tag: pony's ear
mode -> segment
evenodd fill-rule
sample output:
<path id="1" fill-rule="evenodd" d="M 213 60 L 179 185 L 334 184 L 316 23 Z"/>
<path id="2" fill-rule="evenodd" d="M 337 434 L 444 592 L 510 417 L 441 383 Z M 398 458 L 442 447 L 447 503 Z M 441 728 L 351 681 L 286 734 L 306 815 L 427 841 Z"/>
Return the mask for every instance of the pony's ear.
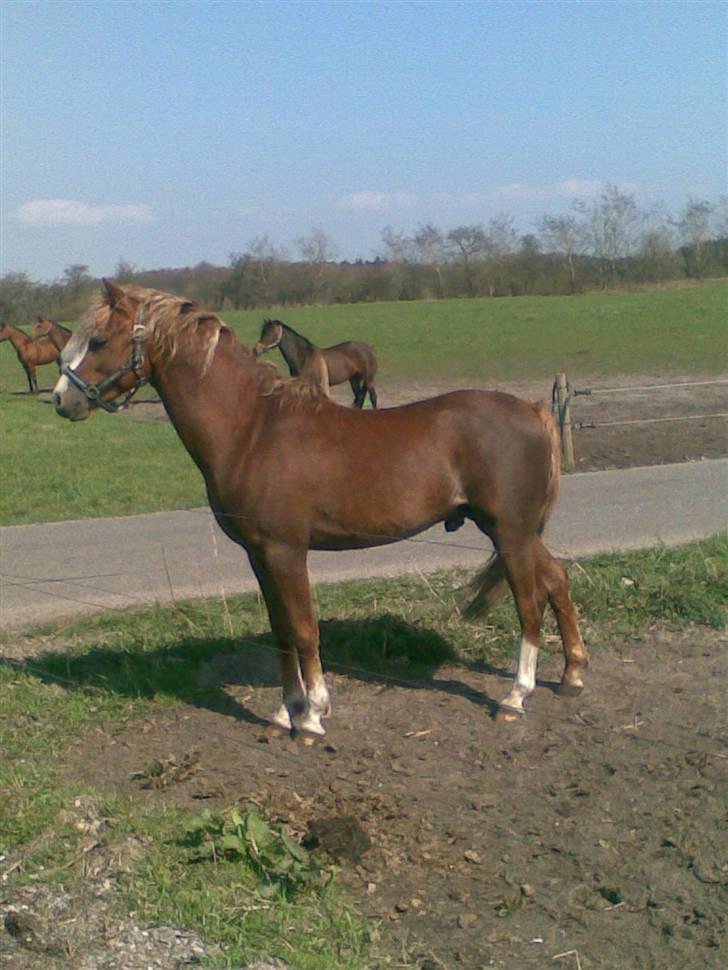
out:
<path id="1" fill-rule="evenodd" d="M 102 281 L 106 291 L 109 306 L 113 309 L 125 296 L 124 290 L 112 281 L 105 278 Z"/>
<path id="2" fill-rule="evenodd" d="M 194 301 L 184 301 L 180 306 L 180 316 L 188 313 L 195 309 L 196 305 Z"/>

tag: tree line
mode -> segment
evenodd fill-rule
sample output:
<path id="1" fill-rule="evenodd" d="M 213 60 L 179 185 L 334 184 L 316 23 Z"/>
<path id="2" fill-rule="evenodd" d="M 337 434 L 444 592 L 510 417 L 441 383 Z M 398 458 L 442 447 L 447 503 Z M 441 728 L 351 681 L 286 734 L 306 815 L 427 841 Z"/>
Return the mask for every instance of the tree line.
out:
<path id="1" fill-rule="evenodd" d="M 596 198 L 574 201 L 567 214 L 545 214 L 527 235 L 517 232 L 513 216 L 500 212 L 484 224 L 461 225 L 446 231 L 428 222 L 410 234 L 387 225 L 382 231 L 380 251 L 372 260 L 337 260 L 336 244 L 323 228 L 295 241 L 296 257 L 264 237 L 255 238 L 241 251 L 232 253 L 227 267 L 201 263 L 194 267 L 142 270 L 122 259 L 115 268 L 114 279 L 176 292 L 216 310 L 329 303 L 489 296 L 570 294 L 597 289 L 625 288 L 688 279 L 728 276 L 728 196 L 715 203 L 691 198 L 675 216 L 666 215 L 661 208 L 639 209 L 633 193 L 610 185 Z M 0 276 L 0 320 L 25 325 L 40 314 L 70 321 L 81 314 L 98 282 L 83 264 L 68 265 L 61 279 L 51 283 L 36 283 L 20 272 Z"/>

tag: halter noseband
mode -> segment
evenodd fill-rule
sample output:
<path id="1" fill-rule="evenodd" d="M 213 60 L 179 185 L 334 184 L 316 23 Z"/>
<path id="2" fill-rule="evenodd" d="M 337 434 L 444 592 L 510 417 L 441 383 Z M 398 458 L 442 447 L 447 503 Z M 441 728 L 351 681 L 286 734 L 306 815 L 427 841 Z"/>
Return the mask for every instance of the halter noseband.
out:
<path id="1" fill-rule="evenodd" d="M 274 324 L 277 328 L 278 332 L 277 336 L 272 343 L 263 345 L 264 347 L 264 352 L 272 350 L 276 348 L 280 345 L 283 336 L 284 330 L 283 325 L 279 322 L 275 322 Z"/>
<path id="2" fill-rule="evenodd" d="M 144 363 L 143 345 L 144 341 L 143 333 L 145 326 L 143 321 L 139 321 L 134 324 L 132 332 L 132 349 L 130 359 L 110 375 L 98 383 L 88 383 L 73 370 L 70 365 L 63 365 L 60 372 L 84 394 L 88 401 L 96 404 L 107 412 L 114 413 L 126 405 L 141 387 L 149 381 L 140 373 Z M 120 397 L 107 401 L 100 396 L 121 377 L 130 371 L 134 373 L 137 382 Z"/>

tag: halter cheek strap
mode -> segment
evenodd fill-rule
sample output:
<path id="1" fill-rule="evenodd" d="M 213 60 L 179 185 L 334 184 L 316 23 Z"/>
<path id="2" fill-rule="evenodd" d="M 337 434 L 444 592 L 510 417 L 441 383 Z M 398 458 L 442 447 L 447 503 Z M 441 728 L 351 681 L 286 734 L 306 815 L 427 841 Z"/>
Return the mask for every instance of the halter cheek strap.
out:
<path id="1" fill-rule="evenodd" d="M 140 388 L 149 381 L 140 373 L 144 363 L 144 356 L 143 349 L 144 339 L 143 335 L 144 325 L 143 321 L 139 321 L 134 324 L 132 335 L 132 350 L 130 359 L 113 373 L 97 383 L 88 383 L 75 372 L 68 364 L 61 367 L 61 373 L 84 394 L 88 401 L 95 404 L 110 413 L 114 413 L 127 404 Z M 133 372 L 136 378 L 136 383 L 120 397 L 106 401 L 100 396 L 128 372 Z"/>

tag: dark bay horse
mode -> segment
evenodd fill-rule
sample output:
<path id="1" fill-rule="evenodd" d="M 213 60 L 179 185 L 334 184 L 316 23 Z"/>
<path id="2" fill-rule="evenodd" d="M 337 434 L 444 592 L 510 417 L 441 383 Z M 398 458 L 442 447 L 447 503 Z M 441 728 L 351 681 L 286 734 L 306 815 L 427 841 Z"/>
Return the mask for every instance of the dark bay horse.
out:
<path id="1" fill-rule="evenodd" d="M 317 354 L 321 354 L 325 363 L 329 387 L 349 381 L 354 396 L 353 407 L 363 408 L 367 394 L 373 408 L 377 408 L 377 394 L 374 384 L 378 363 L 373 349 L 364 342 L 348 341 L 325 348 L 319 348 L 283 321 L 267 319 L 263 324 L 260 336 L 254 347 L 254 354 L 258 356 L 268 351 L 279 348 L 292 376 L 299 376 L 317 381 L 321 369 Z"/>
<path id="2" fill-rule="evenodd" d="M 322 717 L 329 713 L 329 698 L 319 655 L 319 631 L 311 597 L 307 567 L 307 551 L 363 548 L 407 539 L 439 522 L 454 530 L 468 517 L 494 542 L 495 553 L 474 581 L 475 604 L 481 606 L 508 584 L 515 598 L 522 632 L 516 680 L 499 713 L 504 719 L 516 719 L 535 686 L 537 647 L 544 608 L 548 601 L 556 616 L 566 657 L 561 689 L 567 695 L 582 690 L 581 672 L 587 661 L 564 568 L 549 554 L 540 536 L 555 504 L 559 480 L 560 452 L 556 424 L 544 403 L 533 404 L 500 392 L 458 391 L 404 406 L 374 411 L 340 407 L 307 381 L 282 379 L 273 366 L 258 361 L 217 316 L 177 296 L 105 282 L 105 297 L 92 308 L 63 351 L 62 374 L 53 392 L 57 414 L 78 422 L 97 406 L 113 412 L 146 380 L 156 389 L 176 430 L 205 479 L 211 508 L 223 531 L 245 549 L 262 591 L 281 658 L 284 703 L 273 720 L 281 726 L 323 735 Z"/>
<path id="3" fill-rule="evenodd" d="M 46 336 L 37 339 L 9 323 L 0 324 L 0 341 L 9 340 L 13 346 L 19 361 L 25 371 L 29 386 L 30 393 L 38 393 L 38 386 L 35 367 L 56 361 L 62 348 L 55 345 L 53 341 Z M 70 338 L 71 331 L 67 331 L 68 335 L 65 342 Z"/>
<path id="4" fill-rule="evenodd" d="M 62 351 L 71 336 L 72 332 L 70 329 L 56 322 L 42 316 L 38 316 L 36 323 L 30 328 L 29 335 L 35 340 L 46 338 L 53 344 L 59 354 Z"/>

